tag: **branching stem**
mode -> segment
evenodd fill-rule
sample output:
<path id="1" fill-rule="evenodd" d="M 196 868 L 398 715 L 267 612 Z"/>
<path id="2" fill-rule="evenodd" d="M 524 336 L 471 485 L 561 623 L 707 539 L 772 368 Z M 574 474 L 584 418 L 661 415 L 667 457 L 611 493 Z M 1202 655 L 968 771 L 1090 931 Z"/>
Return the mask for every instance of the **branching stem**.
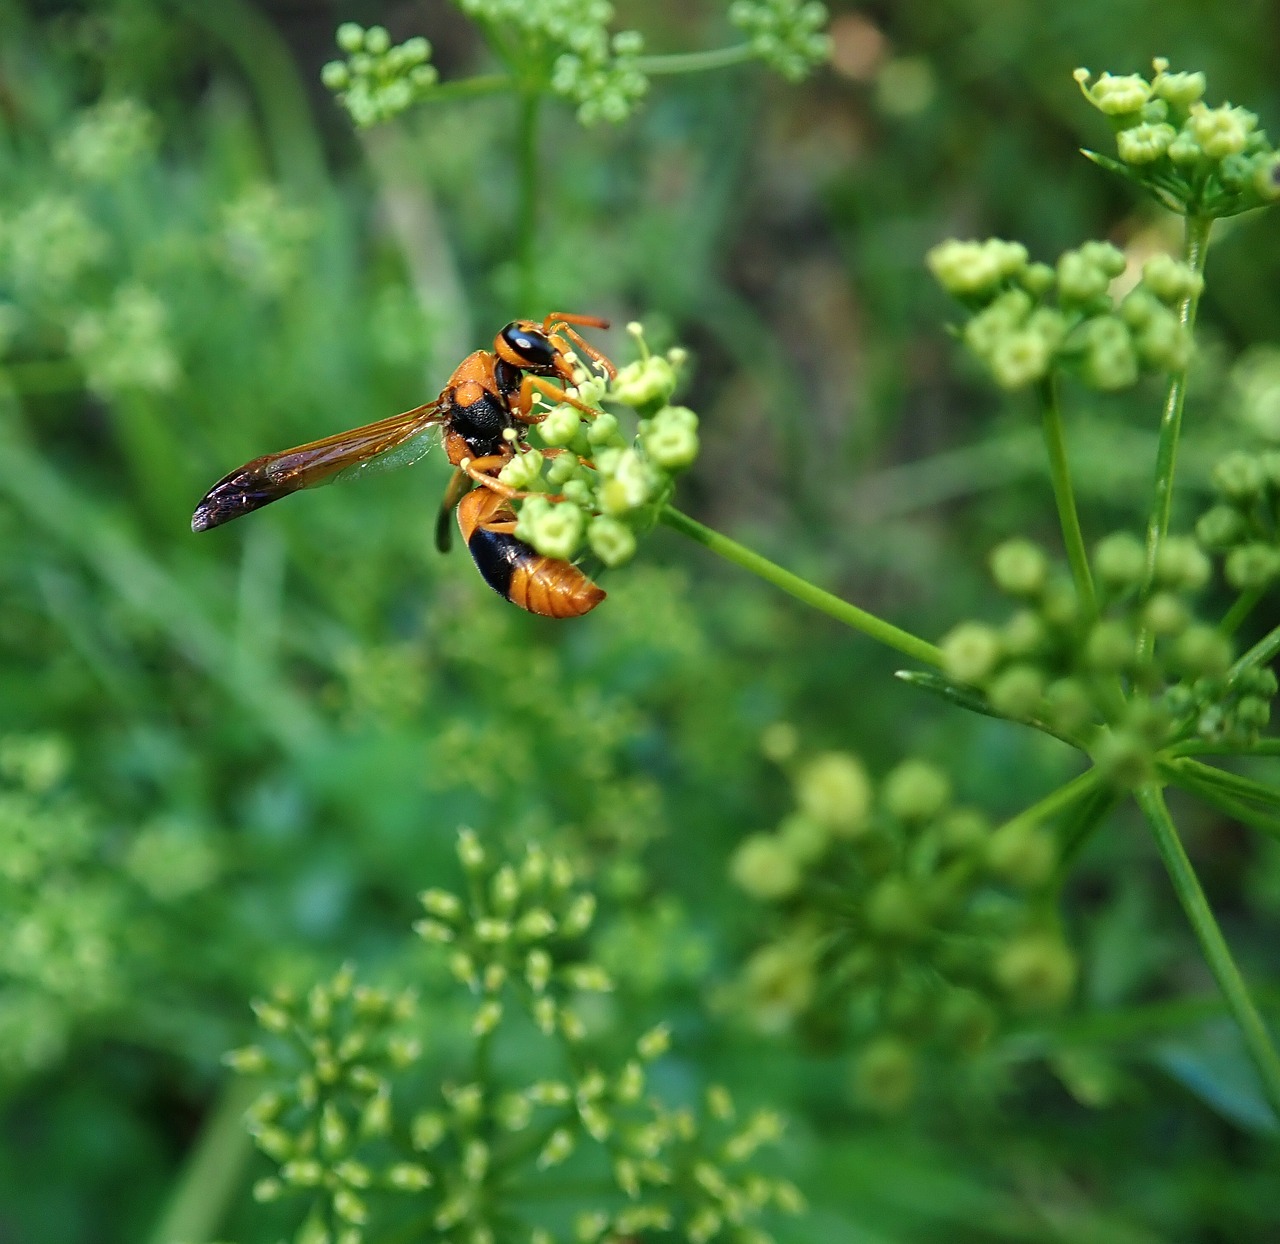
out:
<path id="1" fill-rule="evenodd" d="M 925 664 L 942 667 L 944 654 L 936 646 L 820 588 L 731 539 L 697 522 L 670 506 L 665 506 L 660 516 L 664 523 L 732 562 L 833 618 L 881 643 Z"/>
<path id="2" fill-rule="evenodd" d="M 1145 595 L 1154 581 L 1158 556 L 1168 530 L 1176 471 L 1177 452 L 1187 385 L 1189 362 L 1171 375 L 1161 420 L 1157 456 L 1154 495 L 1147 529 L 1144 586 Z M 1209 217 L 1188 215 L 1185 219 L 1183 261 L 1198 275 L 1203 275 L 1212 221 Z M 1188 335 L 1193 331 L 1200 294 L 1194 290 L 1181 301 L 1178 314 L 1181 326 Z M 1142 660 L 1150 660 L 1155 636 L 1145 629 L 1139 637 L 1139 655 Z"/>
<path id="3" fill-rule="evenodd" d="M 636 68 L 647 75 L 667 75 L 698 72 L 728 67 L 752 60 L 756 55 L 750 44 L 746 43 L 727 47 L 696 52 L 636 57 Z"/>
<path id="4" fill-rule="evenodd" d="M 1241 1032 L 1260 1077 L 1264 1094 L 1276 1116 L 1280 1121 L 1280 1058 L 1209 905 L 1172 821 L 1160 788 L 1153 784 L 1138 789 L 1136 798 L 1150 825 L 1160 854 L 1180 902 L 1196 936 L 1207 963 Z"/>
<path id="5" fill-rule="evenodd" d="M 1067 456 L 1064 428 L 1054 378 L 1050 375 L 1041 384 L 1039 389 L 1045 445 L 1048 453 L 1053 491 L 1066 551 L 1077 593 L 1090 622 L 1097 618 L 1098 607 L 1086 549 L 1077 509 Z"/>

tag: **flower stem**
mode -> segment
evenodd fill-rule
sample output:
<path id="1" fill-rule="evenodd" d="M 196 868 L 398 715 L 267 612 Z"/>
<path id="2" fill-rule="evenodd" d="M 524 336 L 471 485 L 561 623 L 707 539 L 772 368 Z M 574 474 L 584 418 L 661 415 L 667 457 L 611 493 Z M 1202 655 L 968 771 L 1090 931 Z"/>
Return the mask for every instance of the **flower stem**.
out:
<path id="1" fill-rule="evenodd" d="M 1160 788 L 1153 784 L 1139 788 L 1135 796 L 1150 825 L 1160 854 L 1180 902 L 1198 940 L 1207 963 L 1241 1032 L 1261 1079 L 1263 1092 L 1278 1120 L 1280 1116 L 1280 1059 L 1244 980 L 1230 952 L 1171 819 Z"/>
<path id="2" fill-rule="evenodd" d="M 538 174 L 537 131 L 542 96 L 537 90 L 523 90 L 519 98 L 516 141 L 517 145 L 518 199 L 516 228 L 521 314 L 531 314 L 536 305 L 537 275 Z"/>
<path id="3" fill-rule="evenodd" d="M 1234 683 L 1242 673 L 1255 666 L 1267 663 L 1280 651 L 1280 626 L 1277 626 L 1240 657 L 1233 665 L 1227 675 L 1228 685 Z"/>
<path id="4" fill-rule="evenodd" d="M 252 1148 L 242 1117 L 256 1092 L 253 1082 L 237 1077 L 230 1081 L 211 1110 L 179 1176 L 178 1181 L 150 1238 L 151 1244 L 168 1244 L 180 1240 L 203 1240 L 218 1238 L 229 1202 L 237 1191 Z"/>
<path id="5" fill-rule="evenodd" d="M 663 522 L 731 562 L 745 569 L 818 610 L 877 641 L 926 664 L 941 667 L 944 659 L 941 650 L 934 645 L 870 613 L 823 590 L 727 537 L 697 522 L 670 506 L 664 506 L 660 517 Z"/>
<path id="6" fill-rule="evenodd" d="M 424 103 L 448 102 L 510 92 L 516 89 L 515 79 L 508 74 L 497 73 L 493 74 L 476 75 L 435 85 L 423 98 Z"/>
<path id="7" fill-rule="evenodd" d="M 1091 623 L 1097 616 L 1097 601 L 1075 499 L 1067 456 L 1063 423 L 1054 380 L 1051 374 L 1040 385 L 1043 433 L 1049 460 L 1052 485 L 1066 551 L 1077 593 Z"/>
<path id="8" fill-rule="evenodd" d="M 1168 530 L 1176 471 L 1177 452 L 1189 370 L 1189 361 L 1171 375 L 1160 424 L 1153 503 L 1147 526 L 1144 595 L 1149 592 L 1154 579 L 1158 555 Z M 1198 275 L 1203 275 L 1212 221 L 1209 217 L 1188 215 L 1185 219 L 1183 260 Z M 1188 335 L 1193 330 L 1199 301 L 1199 290 L 1186 294 L 1179 308 L 1179 323 Z M 1139 637 L 1139 655 L 1142 660 L 1150 660 L 1155 636 L 1145 629 Z"/>
<path id="9" fill-rule="evenodd" d="M 1233 634 L 1264 595 L 1266 589 L 1255 586 L 1242 592 L 1217 626 L 1219 630 L 1224 636 Z"/>
<path id="10" fill-rule="evenodd" d="M 728 47 L 697 52 L 636 57 L 635 68 L 648 75 L 665 75 L 697 72 L 727 67 L 747 62 L 756 56 L 751 44 L 745 43 Z"/>

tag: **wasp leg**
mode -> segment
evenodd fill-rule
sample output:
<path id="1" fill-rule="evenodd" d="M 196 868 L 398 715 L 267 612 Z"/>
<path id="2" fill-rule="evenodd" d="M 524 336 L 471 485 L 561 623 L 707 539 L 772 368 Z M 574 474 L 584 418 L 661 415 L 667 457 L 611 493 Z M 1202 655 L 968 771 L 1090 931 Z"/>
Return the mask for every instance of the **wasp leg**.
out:
<path id="1" fill-rule="evenodd" d="M 599 411 L 558 388 L 547 378 L 536 376 L 525 376 L 513 405 L 512 414 L 523 423 L 532 424 L 540 422 L 546 415 L 533 413 L 532 407 L 534 395 L 540 395 L 557 403 L 568 404 L 593 419 L 598 415 Z"/>
<path id="2" fill-rule="evenodd" d="M 556 331 L 553 335 L 559 338 L 559 333 L 563 332 L 574 344 L 578 348 L 602 368 L 611 379 L 616 378 L 617 368 L 609 358 L 588 342 L 578 333 L 566 323 L 560 321 L 555 326 Z"/>
<path id="3" fill-rule="evenodd" d="M 517 489 L 497 479 L 497 473 L 510 459 L 500 455 L 491 455 L 473 459 L 464 459 L 458 468 L 481 486 L 500 496 L 509 500 L 524 499 L 535 496 L 543 498 L 550 502 L 561 502 L 565 500 L 563 494 L 554 494 Z"/>
<path id="4" fill-rule="evenodd" d="M 554 324 L 570 324 L 601 329 L 608 329 L 610 325 L 609 321 L 599 317 L 590 316 L 573 313 L 551 312 L 543 322 L 543 332 L 549 331 Z"/>
<path id="5" fill-rule="evenodd" d="M 465 472 L 455 469 L 446 488 L 437 517 L 435 536 L 436 547 L 440 553 L 449 553 L 452 541 L 452 528 L 451 521 L 452 513 L 463 497 L 473 486 L 472 480 Z"/>

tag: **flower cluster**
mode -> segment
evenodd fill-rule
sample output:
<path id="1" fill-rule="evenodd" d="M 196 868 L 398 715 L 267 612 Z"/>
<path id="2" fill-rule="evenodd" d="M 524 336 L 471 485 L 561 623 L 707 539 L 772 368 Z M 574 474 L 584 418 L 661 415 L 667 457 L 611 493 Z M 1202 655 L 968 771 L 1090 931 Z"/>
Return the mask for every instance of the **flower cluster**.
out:
<path id="1" fill-rule="evenodd" d="M 81 112 L 70 129 L 56 146 L 57 160 L 78 179 L 87 182 L 113 182 L 130 173 L 151 158 L 157 146 L 158 128 L 155 116 L 139 102 L 126 96 L 102 101 Z"/>
<path id="2" fill-rule="evenodd" d="M 421 896 L 428 915 L 414 927 L 447 954 L 452 974 L 482 999 L 469 1024 L 473 1056 L 467 1076 L 440 1076 L 416 1105 L 402 1079 L 421 1058 L 422 1041 L 408 1029 L 420 1021 L 412 996 L 356 986 L 349 968 L 302 994 L 282 989 L 254 1008 L 269 1039 L 228 1054 L 233 1069 L 271 1081 L 246 1114 L 251 1133 L 279 1170 L 255 1186 L 260 1201 L 302 1192 L 312 1200 L 301 1238 L 358 1244 L 372 1218 L 406 1194 L 416 1197 L 414 1219 L 467 1244 L 493 1244 L 499 1222 L 505 1235 L 545 1244 L 570 1238 L 527 1218 L 527 1197 L 514 1201 L 514 1189 L 533 1177 L 551 1183 L 563 1171 L 580 1207 L 570 1229 L 575 1242 L 619 1244 L 642 1233 L 676 1231 L 697 1244 L 719 1238 L 750 1242 L 769 1238 L 751 1224 L 769 1208 L 799 1213 L 804 1201 L 794 1185 L 752 1169 L 757 1150 L 781 1137 L 782 1121 L 769 1110 L 739 1118 L 729 1094 L 720 1086 L 707 1090 L 705 1110 L 672 1109 L 647 1093 L 648 1065 L 668 1051 L 669 1030 L 660 1024 L 632 1043 L 621 1060 L 595 1057 L 585 1027 L 563 1002 L 572 993 L 608 988 L 608 980 L 573 945 L 591 924 L 595 898 L 573 888 L 573 870 L 566 860 L 531 847 L 517 864 L 492 858 L 473 833 L 464 830 L 458 843 L 469 898 L 436 887 Z M 532 1010 L 534 1029 L 502 1011 L 503 992 L 514 987 Z M 513 1059 L 494 1047 L 508 1028 L 521 1057 Z M 509 1076 L 531 1065 L 540 1069 L 539 1079 L 510 1083 Z M 551 1050 L 548 1056 L 529 1047 L 539 1031 Z"/>
<path id="3" fill-rule="evenodd" d="M 518 503 L 518 537 L 546 556 L 567 561 L 586 544 L 607 567 L 622 565 L 635 554 L 637 535 L 653 527 L 661 507 L 673 490 L 675 474 L 691 466 L 698 453 L 697 416 L 686 407 L 669 405 L 684 352 L 676 349 L 663 356 L 650 355 L 639 324 L 628 327 L 640 345 L 641 358 L 621 369 L 613 381 L 583 371 L 572 396 L 594 408 L 613 401 L 630 407 L 638 416 L 636 433 L 629 443 L 617 414 L 602 410 L 590 419 L 568 403 L 554 404 L 536 428 L 536 438 L 543 448 L 533 447 L 518 455 L 500 472 L 500 481 L 534 494 Z"/>
<path id="4" fill-rule="evenodd" d="M 649 80 L 637 64 L 644 47 L 643 36 L 636 30 L 617 32 L 606 41 L 603 37 L 575 50 L 562 53 L 555 62 L 551 82 L 552 91 L 577 104 L 577 117 L 585 126 L 602 120 L 617 124 L 627 118 L 647 92 Z"/>
<path id="5" fill-rule="evenodd" d="M 827 62 L 831 52 L 831 40 L 824 29 L 828 17 L 826 7 L 817 0 L 734 0 L 729 11 L 730 22 L 747 34 L 753 53 L 791 82 L 802 80 L 818 65 Z"/>
<path id="6" fill-rule="evenodd" d="M 1017 821 L 996 830 L 975 810 L 955 805 L 948 777 L 926 761 L 908 760 L 889 772 L 877 790 L 855 756 L 831 751 L 790 764 L 796 807 L 774 829 L 745 838 L 731 861 L 731 877 L 747 894 L 774 905 L 783 919 L 779 933 L 749 960 L 738 992 L 754 1022 L 767 1029 L 780 1030 L 810 1010 L 846 1015 L 862 1047 L 853 1067 L 853 1088 L 859 1100 L 876 1109 L 905 1107 L 914 1090 L 918 1051 L 930 1047 L 953 1053 L 975 1053 L 987 1043 L 1005 1009 L 1034 1010 L 1057 1007 L 1071 994 L 1076 976 L 1075 958 L 1033 900 L 1054 874 L 1058 850 L 1047 830 Z"/>
<path id="7" fill-rule="evenodd" d="M 1280 578 L 1280 525 L 1277 521 L 1280 508 L 1280 451 L 1270 450 L 1255 454 L 1241 450 L 1231 453 L 1218 462 L 1212 471 L 1212 482 L 1218 501 L 1203 514 L 1196 526 L 1196 536 L 1205 547 L 1225 554 L 1224 577 L 1231 586 L 1243 592 L 1261 592 Z"/>
<path id="8" fill-rule="evenodd" d="M 339 1222 L 341 1244 L 357 1244 L 369 1215 L 367 1197 L 370 1189 L 415 1193 L 431 1185 L 432 1175 L 419 1163 L 401 1160 L 390 1140 L 393 1129 L 392 1077 L 420 1057 L 420 1042 L 399 1030 L 415 1011 L 414 995 L 355 985 L 353 970 L 345 966 L 328 982 L 318 982 L 302 995 L 283 987 L 252 1007 L 268 1040 L 230 1052 L 224 1061 L 241 1074 L 270 1077 L 273 1086 L 260 1094 L 246 1113 L 248 1127 L 258 1147 L 279 1166 L 278 1174 L 258 1180 L 253 1193 L 258 1201 L 274 1201 L 292 1193 L 309 1198 L 316 1218 Z"/>
<path id="9" fill-rule="evenodd" d="M 432 48 L 427 39 L 417 36 L 393 46 L 386 28 L 376 25 L 366 29 L 352 21 L 338 27 L 336 42 L 347 58 L 328 62 L 322 69 L 322 81 L 337 97 L 357 127 L 366 128 L 399 115 L 428 95 L 438 80 L 437 70 L 429 63 Z"/>
<path id="10" fill-rule="evenodd" d="M 575 872 L 568 858 L 548 855 L 539 847 L 531 845 L 518 865 L 493 865 L 473 831 L 461 831 L 457 854 L 471 882 L 469 902 L 439 888 L 424 891 L 420 898 L 427 915 L 413 926 L 426 941 L 448 946 L 451 973 L 482 999 L 471 1023 L 472 1034 L 480 1038 L 494 1031 L 507 1013 L 503 998 L 515 992 L 544 1034 L 560 1033 L 569 1040 L 579 1040 L 586 1034 L 583 1022 L 569 1004 L 574 994 L 609 991 L 614 987 L 607 973 L 596 964 L 581 960 L 573 948 L 593 923 L 597 901 L 590 892 L 573 890 Z"/>
<path id="11" fill-rule="evenodd" d="M 1076 69 L 1075 76 L 1086 99 L 1109 119 L 1115 133 L 1118 160 L 1091 152 L 1085 153 L 1097 163 L 1141 185 L 1172 211 L 1208 218 L 1229 216 L 1280 200 L 1280 159 L 1252 112 L 1226 103 L 1210 109 L 1203 101 L 1207 81 L 1203 73 L 1169 72 L 1167 59 L 1155 59 L 1151 80 L 1137 74 L 1116 76 L 1105 72 L 1094 81 L 1087 69 Z"/>
<path id="12" fill-rule="evenodd" d="M 170 341 L 167 307 L 155 294 L 139 284 L 126 284 L 117 289 L 105 311 L 86 310 L 77 315 L 70 325 L 69 340 L 70 352 L 84 367 L 87 386 L 94 392 L 109 399 L 131 390 L 160 393 L 173 391 L 181 376 L 179 361 Z"/>
<path id="13" fill-rule="evenodd" d="M 306 262 L 305 248 L 318 231 L 318 219 L 312 211 L 286 199 L 275 185 L 260 183 L 249 188 L 222 206 L 217 241 L 217 255 L 223 266 L 249 289 L 264 297 L 278 296 L 291 286 L 303 272 Z"/>
<path id="14" fill-rule="evenodd" d="M 979 691 L 990 711 L 1016 719 L 1041 721 L 1057 732 L 1088 745 L 1096 761 L 1119 786 L 1133 786 L 1149 778 L 1156 751 L 1192 736 L 1213 741 L 1248 741 L 1267 722 L 1277 682 L 1269 670 L 1252 670 L 1231 678 L 1233 644 L 1220 628 L 1197 620 L 1194 597 L 1210 582 L 1211 561 L 1191 537 L 1169 537 L 1161 546 L 1150 590 L 1144 591 L 1145 549 L 1135 536 L 1120 531 L 1099 541 L 1091 561 L 1100 598 L 1098 617 L 1086 610 L 1066 574 L 1051 567 L 1043 549 L 1024 539 L 1010 540 L 996 548 L 990 562 L 996 584 L 1022 606 L 1000 627 L 972 621 L 958 624 L 942 641 L 947 676 Z"/>
<path id="15" fill-rule="evenodd" d="M 928 252 L 927 263 L 939 283 L 973 313 L 958 334 L 1002 388 L 1014 390 L 1042 381 L 1057 367 L 1073 370 L 1090 387 L 1110 392 L 1132 386 L 1143 371 L 1175 372 L 1185 367 L 1193 344 L 1175 309 L 1184 298 L 1199 291 L 1203 279 L 1189 267 L 1163 254 L 1146 261 L 1140 282 L 1119 302 L 1108 292 L 1112 281 L 1126 269 L 1125 255 L 1110 243 L 1091 241 L 1060 256 L 1055 266 L 1030 261 L 1025 246 L 997 239 L 966 241 L 951 239 Z"/>

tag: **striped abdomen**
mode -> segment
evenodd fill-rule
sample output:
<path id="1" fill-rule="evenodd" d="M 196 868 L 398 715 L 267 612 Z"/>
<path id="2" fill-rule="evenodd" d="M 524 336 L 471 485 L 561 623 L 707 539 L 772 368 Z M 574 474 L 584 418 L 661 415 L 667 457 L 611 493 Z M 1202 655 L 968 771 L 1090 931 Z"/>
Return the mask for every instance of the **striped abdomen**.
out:
<path id="1" fill-rule="evenodd" d="M 505 499 L 483 485 L 464 495 L 457 508 L 459 528 L 483 580 L 508 601 L 530 612 L 552 618 L 576 617 L 587 613 L 603 600 L 606 593 L 571 563 L 545 557 L 514 536 L 515 515 Z"/>

